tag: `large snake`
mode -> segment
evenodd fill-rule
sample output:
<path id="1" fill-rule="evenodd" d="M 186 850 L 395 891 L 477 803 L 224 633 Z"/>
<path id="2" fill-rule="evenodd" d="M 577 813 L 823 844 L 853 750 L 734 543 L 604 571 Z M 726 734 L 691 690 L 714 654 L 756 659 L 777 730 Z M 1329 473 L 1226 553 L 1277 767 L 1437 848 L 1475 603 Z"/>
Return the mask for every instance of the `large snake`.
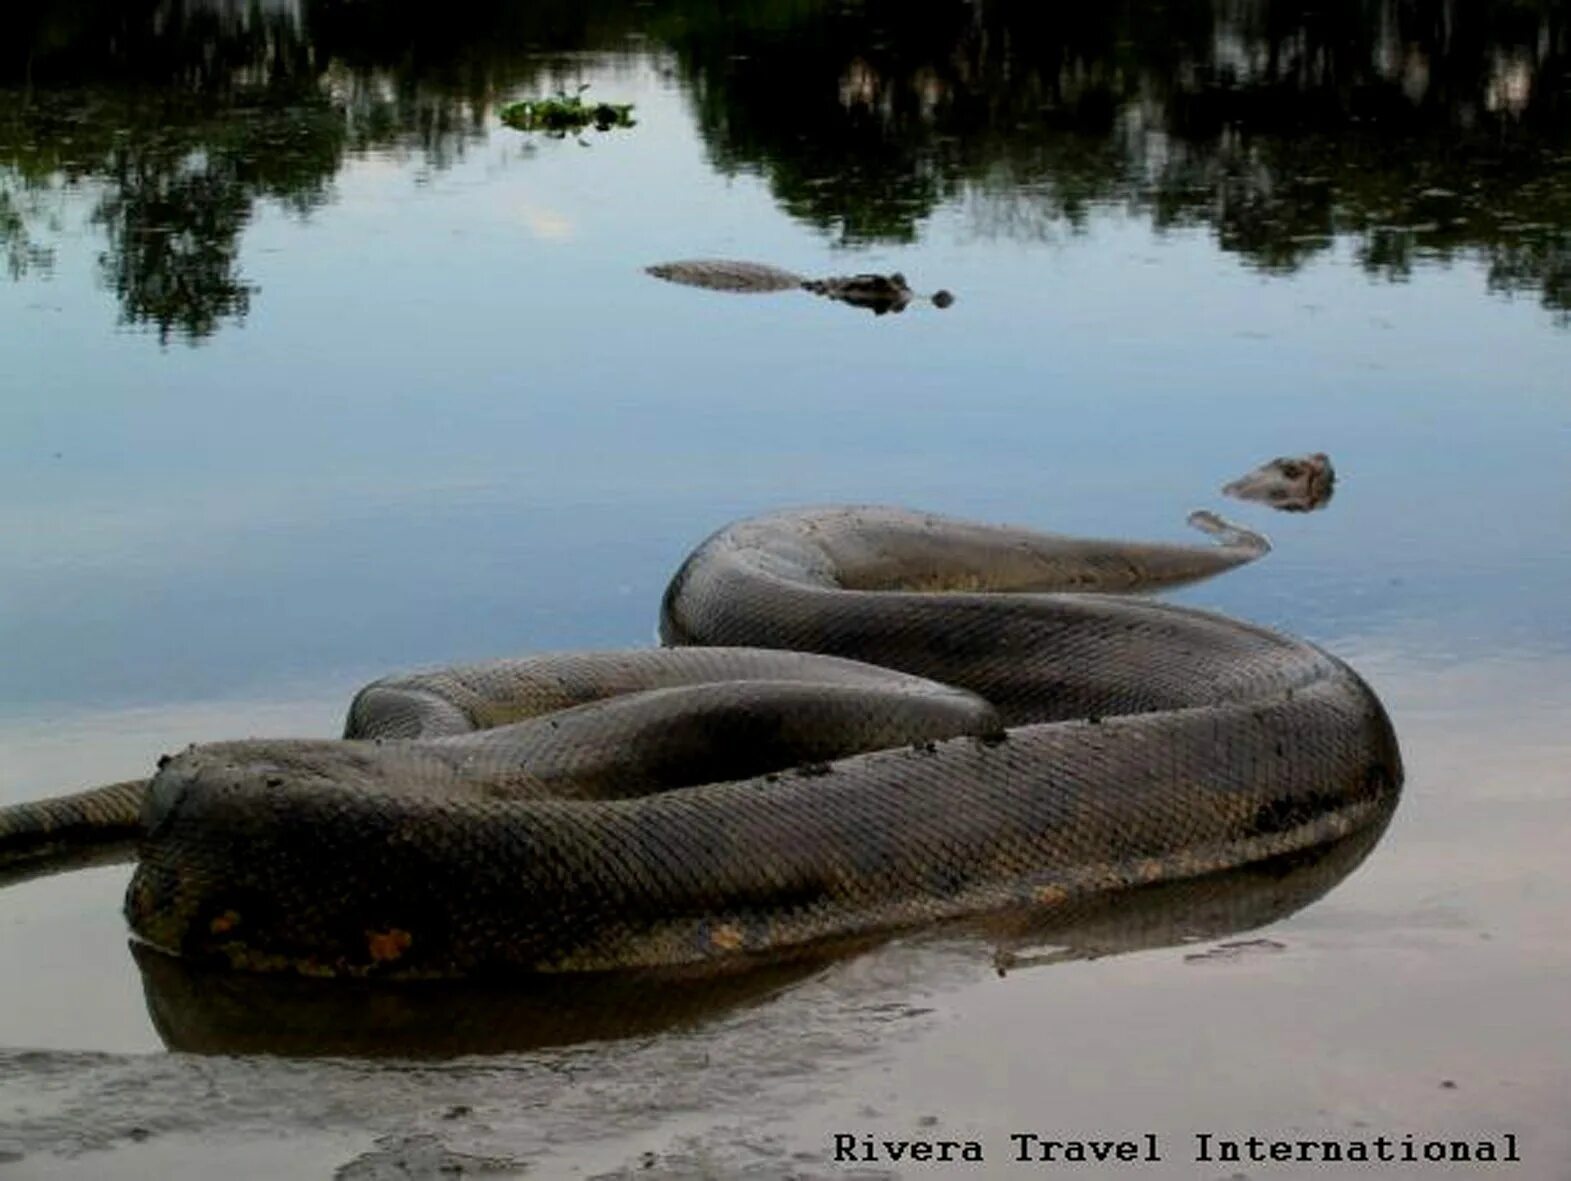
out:
<path id="1" fill-rule="evenodd" d="M 1346 664 L 1308 643 L 1203 611 L 1116 595 L 1200 579 L 1261 556 L 1265 539 L 1201 513 L 1192 517 L 1217 543 L 1197 546 L 1083 540 L 893 509 L 836 507 L 774 514 L 732 524 L 710 537 L 680 567 L 662 601 L 661 649 L 532 657 L 382 679 L 356 695 L 342 740 L 255 740 L 198 746 L 163 761 L 154 779 L 0 811 L 0 854 L 127 826 L 138 807 L 143 838 L 125 909 L 135 936 L 152 949 L 239 969 L 353 976 L 477 976 L 757 960 L 923 923 L 1026 906 L 1052 909 L 1125 887 L 1194 877 L 1321 846 L 1384 820 L 1403 776 L 1397 744 L 1379 700 Z"/>

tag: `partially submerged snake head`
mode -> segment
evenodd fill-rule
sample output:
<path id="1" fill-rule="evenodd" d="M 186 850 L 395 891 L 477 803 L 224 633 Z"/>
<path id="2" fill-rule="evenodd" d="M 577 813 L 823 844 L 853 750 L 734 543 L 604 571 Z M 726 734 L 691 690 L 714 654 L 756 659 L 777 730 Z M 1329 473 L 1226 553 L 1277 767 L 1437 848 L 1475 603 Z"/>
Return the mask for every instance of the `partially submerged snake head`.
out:
<path id="1" fill-rule="evenodd" d="M 1323 507 L 1332 499 L 1336 474 L 1326 453 L 1315 453 L 1304 457 L 1278 457 L 1224 486 L 1222 494 L 1245 500 L 1257 501 L 1283 511 L 1312 511 Z"/>

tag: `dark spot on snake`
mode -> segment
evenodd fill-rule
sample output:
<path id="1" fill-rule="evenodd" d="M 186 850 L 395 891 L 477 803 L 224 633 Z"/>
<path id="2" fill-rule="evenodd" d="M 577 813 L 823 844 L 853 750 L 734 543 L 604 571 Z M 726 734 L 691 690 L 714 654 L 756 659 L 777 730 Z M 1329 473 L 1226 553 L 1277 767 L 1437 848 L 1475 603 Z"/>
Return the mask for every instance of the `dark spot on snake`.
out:
<path id="1" fill-rule="evenodd" d="M 772 909 L 778 908 L 785 913 L 808 913 L 818 910 L 836 897 L 836 892 L 831 883 L 815 876 L 786 886 L 778 890 L 747 895 L 744 900 L 751 905 L 766 906 Z M 861 861 L 858 857 L 857 864 L 861 869 Z"/>
<path id="2" fill-rule="evenodd" d="M 936 753 L 936 743 L 931 740 L 919 740 L 912 743 L 911 749 L 917 753 L 922 753 L 931 754 Z"/>
<path id="3" fill-rule="evenodd" d="M 940 897 L 951 897 L 960 893 L 968 884 L 969 876 L 960 865 L 953 864 L 935 864 L 930 866 L 924 877 L 927 893 Z"/>
<path id="4" fill-rule="evenodd" d="M 1091 725 L 1100 725 L 1102 720 L 1101 716 L 1093 713 L 1087 716 L 1086 722 Z"/>
<path id="5" fill-rule="evenodd" d="M 466 1104 L 455 1104 L 447 1109 L 442 1118 L 446 1120 L 454 1120 L 468 1115 L 472 1113 L 472 1107 Z"/>
<path id="6" fill-rule="evenodd" d="M 172 761 L 172 756 L 166 753 L 160 755 L 156 763 L 157 769 L 162 770 Z"/>
<path id="7" fill-rule="evenodd" d="M 1372 798 L 1384 798 L 1394 793 L 1398 780 L 1393 768 L 1376 764 L 1366 772 L 1364 780 L 1364 791 Z"/>
<path id="8" fill-rule="evenodd" d="M 826 762 L 814 762 L 804 764 L 794 769 L 797 775 L 803 777 L 813 777 L 827 775 L 831 770 L 830 764 Z"/>
<path id="9" fill-rule="evenodd" d="M 1346 802 L 1342 797 L 1325 793 L 1314 792 L 1296 797 L 1283 797 L 1263 803 L 1257 809 L 1246 828 L 1247 835 L 1263 835 L 1284 832 L 1308 822 L 1317 816 L 1334 812 Z"/>
<path id="10" fill-rule="evenodd" d="M 280 776 L 268 776 L 265 781 L 266 786 L 272 788 L 281 787 L 284 781 Z"/>

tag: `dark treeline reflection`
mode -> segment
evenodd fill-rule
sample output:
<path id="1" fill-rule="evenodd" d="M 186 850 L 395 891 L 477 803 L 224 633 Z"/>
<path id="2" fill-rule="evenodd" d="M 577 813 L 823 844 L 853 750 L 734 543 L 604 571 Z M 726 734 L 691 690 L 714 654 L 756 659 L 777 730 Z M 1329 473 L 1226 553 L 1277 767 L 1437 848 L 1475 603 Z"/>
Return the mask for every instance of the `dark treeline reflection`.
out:
<path id="1" fill-rule="evenodd" d="M 911 240 L 939 204 L 961 201 L 982 233 L 1028 238 L 1083 224 L 1094 203 L 1121 202 L 1164 226 L 1210 226 L 1221 247 L 1271 271 L 1290 271 L 1345 236 L 1370 272 L 1401 279 L 1420 259 L 1482 258 L 1494 289 L 1533 291 L 1564 319 L 1571 318 L 1571 3 L 1437 0 L 1183 0 L 1065 5 L 1025 0 L 658 0 L 448 0 L 18 0 L 0 18 L 0 243 L 12 275 L 50 266 L 51 219 L 60 187 L 93 182 L 106 245 L 100 263 L 127 320 L 195 339 L 245 312 L 253 292 L 239 267 L 238 239 L 258 199 L 306 212 L 326 199 L 345 156 L 374 147 L 405 147 L 437 169 L 461 154 L 504 91 L 554 88 L 576 79 L 575 51 L 651 53 L 674 59 L 717 169 L 762 174 L 785 209 L 845 244 Z"/>
<path id="2" fill-rule="evenodd" d="M 1221 246 L 1270 271 L 1290 271 L 1342 235 L 1353 235 L 1366 268 L 1399 279 L 1421 258 L 1476 254 L 1486 259 L 1493 288 L 1536 290 L 1562 317 L 1571 307 L 1571 4 L 1224 0 L 1062 5 L 1023 0 L 870 0 L 815 9 L 789 25 L 691 24 L 675 42 L 718 167 L 761 171 L 787 209 L 847 242 L 911 239 L 938 202 L 964 200 L 981 232 L 1010 236 L 1046 235 L 1083 222 L 1093 202 L 1121 201 L 1145 212 L 1159 226 L 1210 225 Z"/>

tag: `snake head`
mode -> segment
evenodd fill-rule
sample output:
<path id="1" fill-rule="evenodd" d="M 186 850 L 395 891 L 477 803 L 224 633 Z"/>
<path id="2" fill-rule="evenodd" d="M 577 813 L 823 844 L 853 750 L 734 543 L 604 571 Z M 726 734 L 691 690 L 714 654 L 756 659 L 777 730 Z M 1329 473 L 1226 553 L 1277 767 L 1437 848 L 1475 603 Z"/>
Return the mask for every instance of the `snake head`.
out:
<path id="1" fill-rule="evenodd" d="M 1223 494 L 1239 499 L 1261 502 L 1283 511 L 1312 511 L 1323 507 L 1331 500 L 1336 474 L 1326 453 L 1315 453 L 1304 457 L 1277 457 L 1224 486 Z"/>

